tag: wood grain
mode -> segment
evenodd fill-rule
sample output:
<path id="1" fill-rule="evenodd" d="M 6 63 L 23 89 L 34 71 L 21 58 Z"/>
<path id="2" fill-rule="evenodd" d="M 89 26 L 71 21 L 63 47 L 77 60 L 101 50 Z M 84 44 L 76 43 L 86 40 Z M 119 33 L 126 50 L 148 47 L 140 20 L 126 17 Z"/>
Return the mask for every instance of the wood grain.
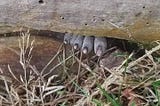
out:
<path id="1" fill-rule="evenodd" d="M 156 40 L 160 40 L 160 0 L 44 0 L 43 3 L 36 0 L 0 0 L 0 33 L 12 32 L 22 30 L 26 28 L 41 30 L 47 30 L 59 32 L 68 32 L 81 35 L 86 35 L 105 36 L 119 38 L 124 39 L 135 40 L 143 42 L 144 41 L 146 42 Z"/>

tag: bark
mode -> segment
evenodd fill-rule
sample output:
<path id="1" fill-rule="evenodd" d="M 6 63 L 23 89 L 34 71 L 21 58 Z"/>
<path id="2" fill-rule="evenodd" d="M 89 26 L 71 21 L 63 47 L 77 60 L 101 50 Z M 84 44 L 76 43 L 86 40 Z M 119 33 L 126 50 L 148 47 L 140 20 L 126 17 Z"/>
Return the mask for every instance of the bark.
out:
<path id="1" fill-rule="evenodd" d="M 13 31 L 18 31 L 23 28 L 27 28 L 41 30 L 47 30 L 59 32 L 67 32 L 76 34 L 85 35 L 105 36 L 119 38 L 124 39 L 128 39 L 141 41 L 147 41 L 160 40 L 160 0 L 45 0 L 41 1 L 35 0 L 0 0 L 0 33 L 5 33 Z"/>

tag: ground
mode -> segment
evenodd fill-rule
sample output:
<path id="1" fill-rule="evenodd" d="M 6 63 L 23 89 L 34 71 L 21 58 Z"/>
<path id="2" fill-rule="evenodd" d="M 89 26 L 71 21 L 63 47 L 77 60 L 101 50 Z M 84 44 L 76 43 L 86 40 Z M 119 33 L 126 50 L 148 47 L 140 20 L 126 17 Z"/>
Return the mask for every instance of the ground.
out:
<path id="1" fill-rule="evenodd" d="M 71 47 L 64 45 L 59 41 L 46 37 L 40 37 L 31 35 L 28 31 L 23 33 L 17 33 L 19 36 L 1 37 L 0 42 L 0 59 L 0 68 L 1 74 L 0 101 L 1 105 L 24 105 L 33 106 L 37 105 L 50 106 L 145 106 L 159 106 L 160 104 L 159 92 L 160 82 L 160 77 L 159 72 L 160 67 L 159 52 L 160 46 L 158 42 L 155 42 L 155 46 L 150 49 L 145 49 L 145 53 L 141 56 L 132 52 L 124 51 L 116 47 L 113 47 L 107 50 L 105 54 L 101 58 L 94 55 L 85 56 L 77 51 L 72 51 Z"/>

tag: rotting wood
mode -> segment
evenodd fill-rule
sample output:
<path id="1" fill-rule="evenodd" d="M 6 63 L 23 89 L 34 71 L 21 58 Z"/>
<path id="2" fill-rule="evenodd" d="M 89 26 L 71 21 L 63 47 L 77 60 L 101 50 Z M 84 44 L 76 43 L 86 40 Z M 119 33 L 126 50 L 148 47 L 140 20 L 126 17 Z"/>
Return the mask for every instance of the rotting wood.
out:
<path id="1" fill-rule="evenodd" d="M 58 40 L 51 39 L 47 37 L 33 36 L 31 36 L 29 40 L 29 42 L 35 41 L 33 44 L 33 48 L 31 52 L 31 58 L 30 63 L 29 61 L 30 66 L 26 65 L 27 69 L 30 70 L 32 69 L 33 73 L 36 77 L 41 75 L 43 69 L 48 63 L 57 53 L 61 44 L 61 42 L 56 41 Z M 25 72 L 24 71 L 21 64 L 20 63 L 20 55 L 21 51 L 20 50 L 19 43 L 20 37 L 16 36 L 11 36 L 13 37 L 2 37 L 0 40 L 0 65 L 1 75 L 7 76 L 15 80 L 13 77 L 13 76 L 9 70 L 9 67 L 7 66 L 10 66 L 12 73 L 17 77 L 15 78 L 19 79 L 21 74 L 23 76 Z M 62 75 L 60 74 L 64 72 L 62 71 L 60 71 L 60 66 L 56 68 L 51 72 L 49 74 L 50 69 L 51 69 L 56 66 L 59 62 L 58 55 L 46 68 L 43 72 L 42 76 L 43 75 L 49 72 L 48 76 L 57 75 Z M 27 57 L 29 53 L 30 49 L 30 45 L 27 49 L 28 52 L 26 52 L 26 60 L 27 62 Z M 26 71 L 28 72 L 30 71 Z M 30 73 L 26 73 L 28 74 Z"/>
<path id="2" fill-rule="evenodd" d="M 59 32 L 68 32 L 81 35 L 89 35 L 102 36 L 113 37 L 123 39 L 136 40 L 141 42 L 146 41 L 146 42 L 156 40 L 160 40 L 160 0 L 102 0 L 47 0 L 43 0 L 43 2 L 39 2 L 38 0 L 0 0 L 0 33 L 4 33 L 16 31 L 20 31 L 23 28 L 28 28 L 40 30 L 49 30 Z"/>

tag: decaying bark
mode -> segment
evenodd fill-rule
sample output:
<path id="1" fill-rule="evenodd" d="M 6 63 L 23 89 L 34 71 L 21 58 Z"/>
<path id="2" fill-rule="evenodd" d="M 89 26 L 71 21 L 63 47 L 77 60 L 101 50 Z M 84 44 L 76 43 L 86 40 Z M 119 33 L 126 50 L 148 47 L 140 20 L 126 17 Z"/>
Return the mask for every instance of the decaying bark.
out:
<path id="1" fill-rule="evenodd" d="M 22 28 L 28 28 L 42 30 L 49 30 L 59 32 L 68 32 L 76 34 L 84 35 L 88 35 L 105 36 L 118 38 L 125 39 L 129 39 L 141 41 L 147 41 L 160 40 L 160 0 L 45 0 L 41 1 L 35 0 L 0 0 L 0 33 L 4 33 L 12 31 L 18 31 Z"/>

